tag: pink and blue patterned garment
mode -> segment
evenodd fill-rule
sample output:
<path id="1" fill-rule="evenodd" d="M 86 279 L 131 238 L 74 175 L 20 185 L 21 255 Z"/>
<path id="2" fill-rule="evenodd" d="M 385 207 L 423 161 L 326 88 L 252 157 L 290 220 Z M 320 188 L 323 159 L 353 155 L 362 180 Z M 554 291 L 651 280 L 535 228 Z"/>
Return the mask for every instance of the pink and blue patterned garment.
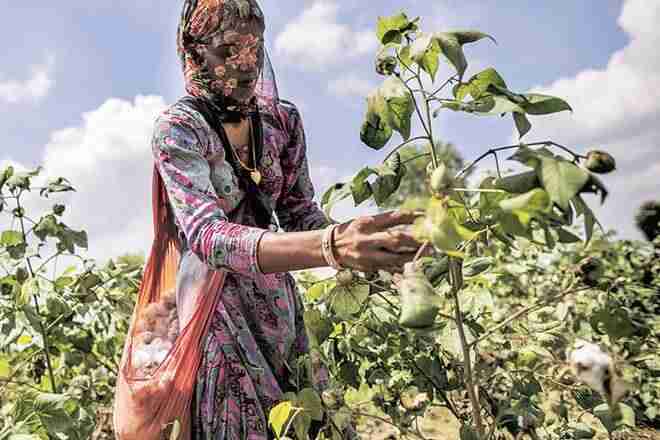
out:
<path id="1" fill-rule="evenodd" d="M 267 230 L 259 228 L 245 198 L 251 196 L 240 189 L 234 170 L 225 159 L 225 150 L 218 136 L 199 113 L 180 101 L 162 113 L 156 122 L 152 145 L 154 157 L 166 187 L 184 249 L 177 277 L 177 305 L 183 327 L 193 307 L 194 298 L 190 298 L 191 288 L 206 270 L 222 269 L 228 272 L 222 292 L 207 292 L 222 296 L 214 313 L 208 335 L 204 341 L 205 353 L 199 370 L 193 403 L 193 438 L 220 440 L 265 440 L 272 437 L 267 426 L 268 411 L 281 399 L 283 393 L 301 387 L 297 358 L 310 350 L 303 320 L 303 305 L 293 277 L 290 273 L 262 274 L 255 260 L 258 241 Z M 265 111 L 261 114 L 263 130 L 263 154 L 258 167 L 263 176 L 260 186 L 273 203 L 281 228 L 286 232 L 319 229 L 331 222 L 313 200 L 314 194 L 306 154 L 305 136 L 300 115 L 293 104 L 279 103 L 279 117 Z M 318 367 L 307 384 L 322 390 L 327 384 L 327 370 Z M 242 157 L 243 163 L 251 163 L 247 157 Z"/>

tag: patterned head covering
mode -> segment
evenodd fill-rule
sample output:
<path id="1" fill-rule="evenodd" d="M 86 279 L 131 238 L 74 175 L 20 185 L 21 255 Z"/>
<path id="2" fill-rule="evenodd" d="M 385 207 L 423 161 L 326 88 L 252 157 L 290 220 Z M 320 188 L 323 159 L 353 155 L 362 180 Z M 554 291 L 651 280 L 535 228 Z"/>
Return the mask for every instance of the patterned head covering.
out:
<path id="1" fill-rule="evenodd" d="M 261 107 L 272 107 L 278 100 L 277 88 L 271 64 L 260 35 L 254 29 L 264 29 L 264 16 L 256 0 L 185 0 L 177 36 L 177 51 L 183 66 L 186 91 L 193 96 L 208 99 L 219 111 L 220 120 L 235 120 L 256 111 L 257 105 Z M 201 54 L 209 48 L 216 48 L 224 45 L 228 47 L 226 55 L 220 64 L 211 69 Z M 243 72 L 257 71 L 258 75 L 254 82 L 254 93 L 237 93 L 240 86 L 246 89 L 245 82 L 241 83 Z"/>

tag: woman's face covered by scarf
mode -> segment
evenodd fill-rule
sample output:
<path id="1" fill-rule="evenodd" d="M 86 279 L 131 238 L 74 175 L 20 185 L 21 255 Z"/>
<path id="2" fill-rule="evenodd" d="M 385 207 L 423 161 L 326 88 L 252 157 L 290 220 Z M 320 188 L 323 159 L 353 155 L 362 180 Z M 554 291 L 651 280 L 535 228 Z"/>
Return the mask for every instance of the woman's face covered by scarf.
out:
<path id="1" fill-rule="evenodd" d="M 263 14 L 254 0 L 186 0 L 181 24 L 179 29 L 178 48 L 183 63 L 187 91 L 194 96 L 202 96 L 231 105 L 244 105 L 251 99 L 264 64 L 264 23 Z"/>

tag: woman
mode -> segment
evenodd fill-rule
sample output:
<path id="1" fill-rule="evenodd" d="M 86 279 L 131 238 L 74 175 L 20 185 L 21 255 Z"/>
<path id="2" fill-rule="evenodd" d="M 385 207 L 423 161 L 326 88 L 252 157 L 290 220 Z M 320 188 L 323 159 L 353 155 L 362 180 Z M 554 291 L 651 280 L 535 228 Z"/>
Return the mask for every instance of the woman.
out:
<path id="1" fill-rule="evenodd" d="M 256 0 L 185 0 L 178 36 L 178 51 L 182 61 L 188 96 L 167 109 L 157 120 L 153 140 L 154 159 L 165 186 L 183 249 L 177 280 L 177 307 L 181 323 L 191 317 L 191 300 L 186 295 L 202 272 L 210 269 L 227 271 L 218 304 L 212 315 L 210 327 L 203 341 L 203 354 L 193 397 L 193 439 L 269 439 L 267 421 L 269 409 L 297 386 L 296 360 L 309 351 L 303 320 L 301 300 L 289 271 L 330 265 L 366 271 L 382 269 L 399 273 L 404 263 L 411 260 L 419 244 L 407 233 L 388 231 L 393 226 L 412 223 L 412 216 L 392 213 L 364 217 L 335 226 L 313 202 L 314 190 L 309 177 L 304 130 L 295 105 L 278 99 L 271 67 L 263 47 L 264 18 Z M 311 385 L 322 389 L 326 378 L 317 373 Z M 274 211 L 283 234 L 269 215 Z M 404 247 L 412 252 L 397 252 Z"/>

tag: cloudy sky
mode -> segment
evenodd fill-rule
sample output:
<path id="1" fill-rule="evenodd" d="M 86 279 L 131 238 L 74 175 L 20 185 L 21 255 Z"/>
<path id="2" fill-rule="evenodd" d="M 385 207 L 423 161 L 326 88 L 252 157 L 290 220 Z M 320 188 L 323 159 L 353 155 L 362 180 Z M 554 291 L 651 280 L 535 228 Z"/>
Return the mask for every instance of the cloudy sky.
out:
<path id="1" fill-rule="evenodd" d="M 360 144 L 358 134 L 364 110 L 364 96 L 381 81 L 371 65 L 377 46 L 374 30 L 377 17 L 404 10 L 411 16 L 421 16 L 423 30 L 476 29 L 495 35 L 499 44 L 482 43 L 468 47 L 469 74 L 494 66 L 515 91 L 534 89 L 566 98 L 574 108 L 574 113 L 536 119 L 527 141 L 551 139 L 583 152 L 596 146 L 617 156 L 619 171 L 606 179 L 612 194 L 607 204 L 598 211 L 605 227 L 618 230 L 622 237 L 639 238 L 631 220 L 635 209 L 645 199 L 660 198 L 660 29 L 660 0 L 561 0 L 523 1 L 433 0 L 366 1 L 330 0 L 280 1 L 262 0 L 267 19 L 268 46 L 278 77 L 281 95 L 295 102 L 301 110 L 308 137 L 308 154 L 318 195 L 332 183 L 352 174 L 364 164 L 377 164 L 388 151 L 374 152 Z M 44 166 L 47 176 L 66 176 L 78 190 L 60 199 L 71 205 L 63 221 L 90 234 L 90 257 L 103 259 L 127 252 L 146 252 L 151 244 L 151 158 L 149 138 L 155 116 L 184 92 L 174 44 L 180 1 L 136 0 L 95 1 L 69 0 L 62 2 L 12 2 L 6 9 L 0 36 L 5 43 L 0 53 L 0 131 L 3 135 L 0 166 L 11 164 L 19 168 Z M 452 142 L 468 160 L 491 146 L 507 144 L 514 138 L 510 118 L 485 119 L 453 114 L 438 118 L 436 132 L 442 140 Z M 342 206 L 339 218 L 348 218 L 356 213 Z"/>

